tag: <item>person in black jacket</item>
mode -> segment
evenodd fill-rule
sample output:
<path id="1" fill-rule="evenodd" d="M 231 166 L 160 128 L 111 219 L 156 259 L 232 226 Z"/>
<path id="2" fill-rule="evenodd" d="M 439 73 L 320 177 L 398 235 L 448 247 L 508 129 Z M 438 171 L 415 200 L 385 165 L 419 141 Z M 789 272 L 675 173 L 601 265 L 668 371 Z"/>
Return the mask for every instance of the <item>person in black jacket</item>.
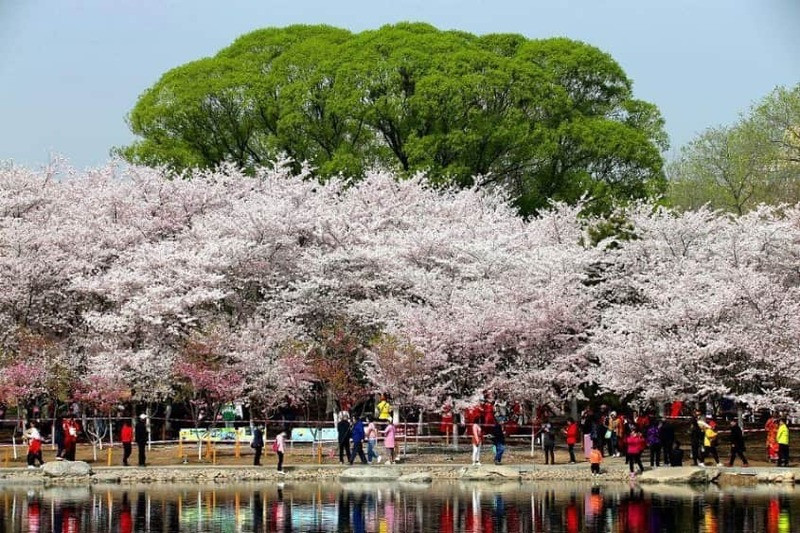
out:
<path id="1" fill-rule="evenodd" d="M 254 466 L 261 466 L 260 460 L 262 453 L 264 445 L 263 432 L 258 426 L 253 429 L 253 437 L 251 443 L 251 447 L 255 450 L 254 461 Z"/>
<path id="2" fill-rule="evenodd" d="M 690 431 L 690 441 L 692 461 L 694 466 L 698 466 L 699 462 L 703 461 L 701 454 L 701 449 L 703 442 L 703 431 L 699 424 L 700 412 L 696 410 L 691 420 Z"/>
<path id="3" fill-rule="evenodd" d="M 666 420 L 662 422 L 660 430 L 660 437 L 664 458 L 664 462 L 666 466 L 671 465 L 671 453 L 673 449 L 673 444 L 675 440 L 675 428 Z"/>
<path id="4" fill-rule="evenodd" d="M 148 438 L 146 419 L 147 417 L 145 413 L 141 413 L 135 427 L 135 437 L 138 447 L 138 466 L 144 467 L 146 462 L 145 455 Z"/>
<path id="5" fill-rule="evenodd" d="M 502 425 L 498 420 L 495 424 L 492 430 L 492 435 L 493 443 L 495 447 L 495 454 L 494 463 L 497 465 L 501 464 L 503 454 L 505 450 L 505 439 L 504 430 Z"/>
<path id="6" fill-rule="evenodd" d="M 340 463 L 344 463 L 346 459 L 349 463 L 351 452 L 350 447 L 351 425 L 350 427 L 349 414 L 346 412 L 342 412 L 337 426 L 337 434 L 339 446 L 339 455 Z"/>
<path id="7" fill-rule="evenodd" d="M 743 432 L 736 419 L 732 419 L 730 422 L 731 431 L 730 435 L 731 455 L 728 466 L 733 467 L 736 455 L 738 455 L 742 461 L 744 467 L 748 467 L 749 465 L 747 460 L 744 454 L 745 450 L 745 444 Z"/>

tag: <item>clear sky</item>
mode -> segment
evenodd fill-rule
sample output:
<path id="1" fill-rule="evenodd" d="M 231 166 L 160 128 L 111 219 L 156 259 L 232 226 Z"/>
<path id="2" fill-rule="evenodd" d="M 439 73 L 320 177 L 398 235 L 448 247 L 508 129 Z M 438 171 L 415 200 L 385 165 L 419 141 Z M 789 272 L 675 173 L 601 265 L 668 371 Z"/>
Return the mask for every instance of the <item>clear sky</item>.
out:
<path id="1" fill-rule="evenodd" d="M 124 119 L 139 94 L 170 68 L 213 53 L 231 43 L 237 36 L 258 28 L 303 23 L 324 23 L 357 31 L 403 20 L 428 22 L 442 29 L 458 29 L 474 33 L 513 32 L 532 38 L 563 36 L 584 41 L 611 53 L 633 80 L 635 96 L 656 103 L 664 113 L 673 147 L 678 147 L 707 126 L 731 122 L 752 103 L 776 86 L 800 83 L 800 0 L 345 0 L 333 1 L 283 0 L 0 0 L 0 158 L 34 166 L 46 162 L 51 152 L 65 155 L 79 168 L 104 163 L 112 146 L 128 143 L 132 138 Z"/>

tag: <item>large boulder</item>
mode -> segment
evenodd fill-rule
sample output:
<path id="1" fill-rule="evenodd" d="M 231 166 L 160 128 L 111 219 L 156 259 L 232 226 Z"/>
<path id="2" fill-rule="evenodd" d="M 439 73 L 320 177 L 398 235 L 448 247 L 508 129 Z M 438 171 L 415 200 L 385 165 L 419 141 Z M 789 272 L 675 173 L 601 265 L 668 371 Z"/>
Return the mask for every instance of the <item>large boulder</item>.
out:
<path id="1" fill-rule="evenodd" d="M 459 479 L 466 481 L 498 481 L 519 480 L 521 475 L 519 470 L 503 466 L 495 465 L 488 465 L 484 466 L 473 466 L 461 468 L 458 474 Z"/>
<path id="2" fill-rule="evenodd" d="M 91 466 L 87 463 L 82 461 L 51 461 L 44 464 L 42 468 L 44 475 L 51 477 L 71 477 L 90 476 L 92 472 Z"/>
<path id="3" fill-rule="evenodd" d="M 400 472 L 397 468 L 380 466 L 375 466 L 371 467 L 353 467 L 345 469 L 339 476 L 339 481 L 352 482 L 365 482 L 396 481 L 400 476 Z"/>
<path id="4" fill-rule="evenodd" d="M 692 484 L 707 484 L 719 473 L 713 469 L 707 469 L 700 467 L 686 466 L 684 467 L 665 467 L 646 471 L 637 479 L 642 483 Z"/>

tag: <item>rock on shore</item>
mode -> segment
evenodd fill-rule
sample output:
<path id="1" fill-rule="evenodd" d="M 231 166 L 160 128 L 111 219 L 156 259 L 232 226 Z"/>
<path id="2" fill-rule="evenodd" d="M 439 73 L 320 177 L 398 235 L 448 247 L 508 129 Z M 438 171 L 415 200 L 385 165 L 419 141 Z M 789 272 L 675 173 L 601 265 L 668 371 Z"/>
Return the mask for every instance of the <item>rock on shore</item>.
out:
<path id="1" fill-rule="evenodd" d="M 475 466 L 460 468 L 458 478 L 465 481 L 489 481 L 498 480 L 502 481 L 515 480 L 519 480 L 521 476 L 519 470 L 503 466 L 490 465 L 484 466 Z"/>
<path id="2" fill-rule="evenodd" d="M 637 479 L 642 483 L 688 484 L 706 484 L 715 479 L 719 474 L 718 469 L 709 469 L 698 467 L 689 466 L 679 467 L 660 468 L 646 471 Z"/>
<path id="3" fill-rule="evenodd" d="M 43 464 L 42 471 L 45 476 L 57 478 L 68 477 L 79 477 L 90 476 L 92 473 L 92 468 L 88 463 L 81 461 L 51 461 Z"/>
<path id="4" fill-rule="evenodd" d="M 400 470 L 392 467 L 352 467 L 344 470 L 339 476 L 339 480 L 345 482 L 366 482 L 389 481 L 394 481 L 400 479 Z"/>

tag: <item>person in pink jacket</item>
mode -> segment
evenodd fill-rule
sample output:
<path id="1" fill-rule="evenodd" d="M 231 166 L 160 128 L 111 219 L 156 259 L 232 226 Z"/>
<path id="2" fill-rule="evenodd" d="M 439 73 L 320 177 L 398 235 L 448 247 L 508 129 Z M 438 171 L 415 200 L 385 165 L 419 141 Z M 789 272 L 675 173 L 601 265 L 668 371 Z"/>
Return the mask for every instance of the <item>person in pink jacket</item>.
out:
<path id="1" fill-rule="evenodd" d="M 389 457 L 388 464 L 391 464 L 395 462 L 395 427 L 392 421 L 390 420 L 382 432 L 384 437 L 384 445 L 387 450 Z M 380 458 L 377 460 L 380 461 Z"/>
<path id="2" fill-rule="evenodd" d="M 273 447 L 273 450 L 277 453 L 278 457 L 278 461 L 277 468 L 278 473 L 285 474 L 283 470 L 283 463 L 285 451 L 286 441 L 286 431 L 282 430 L 276 437 Z"/>
<path id="3" fill-rule="evenodd" d="M 483 433 L 480 424 L 476 422 L 472 426 L 472 441 L 473 453 L 472 457 L 473 465 L 480 466 L 480 453 L 483 440 Z"/>
<path id="4" fill-rule="evenodd" d="M 644 470 L 641 458 L 642 453 L 646 447 L 646 441 L 638 428 L 634 426 L 630 435 L 626 438 L 627 454 L 627 462 L 629 466 L 631 478 L 635 476 L 634 471 L 634 465 L 638 465 L 640 475 Z"/>

